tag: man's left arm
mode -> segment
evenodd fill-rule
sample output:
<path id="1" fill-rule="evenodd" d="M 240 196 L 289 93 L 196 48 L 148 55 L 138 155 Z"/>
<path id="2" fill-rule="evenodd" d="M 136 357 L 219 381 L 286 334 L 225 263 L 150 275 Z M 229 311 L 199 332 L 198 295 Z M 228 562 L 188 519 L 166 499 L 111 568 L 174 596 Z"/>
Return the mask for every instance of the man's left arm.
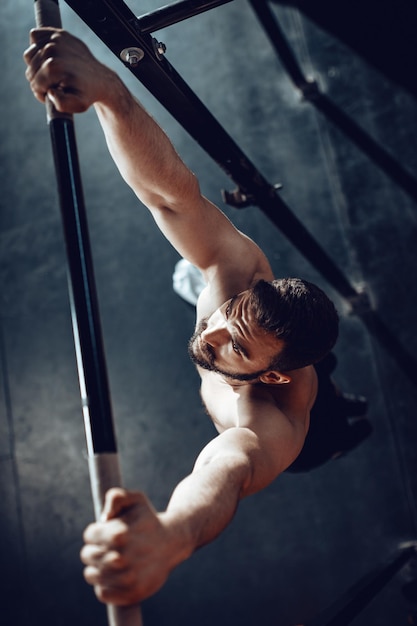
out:
<path id="1" fill-rule="evenodd" d="M 85 544 L 80 557 L 86 565 L 85 579 L 95 587 L 97 597 L 104 602 L 116 604 L 132 604 L 151 596 L 164 584 L 173 568 L 185 560 L 199 547 L 215 539 L 231 521 L 242 498 L 266 487 L 289 464 L 297 449 L 299 436 L 291 423 L 285 420 L 273 434 L 270 427 L 257 433 L 248 428 L 231 428 L 212 440 L 202 451 L 191 474 L 178 484 L 165 511 L 158 514 L 143 494 L 116 489 L 108 492 L 102 521 L 91 525 L 85 531 Z"/>

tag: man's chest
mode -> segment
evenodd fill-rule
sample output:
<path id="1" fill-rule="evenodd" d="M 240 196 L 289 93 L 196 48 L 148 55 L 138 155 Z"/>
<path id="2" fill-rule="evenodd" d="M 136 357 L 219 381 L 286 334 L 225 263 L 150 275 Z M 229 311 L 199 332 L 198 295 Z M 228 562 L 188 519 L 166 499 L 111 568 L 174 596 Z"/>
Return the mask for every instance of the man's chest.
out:
<path id="1" fill-rule="evenodd" d="M 253 427 L 256 422 L 263 419 L 266 414 L 280 419 L 284 416 L 294 422 L 307 423 L 317 392 L 317 379 L 315 375 L 311 376 L 308 372 L 295 376 L 296 380 L 284 385 L 254 385 L 246 384 L 234 386 L 228 383 L 219 375 L 212 372 L 200 371 L 201 381 L 201 397 L 204 405 L 218 432 L 237 427 Z"/>

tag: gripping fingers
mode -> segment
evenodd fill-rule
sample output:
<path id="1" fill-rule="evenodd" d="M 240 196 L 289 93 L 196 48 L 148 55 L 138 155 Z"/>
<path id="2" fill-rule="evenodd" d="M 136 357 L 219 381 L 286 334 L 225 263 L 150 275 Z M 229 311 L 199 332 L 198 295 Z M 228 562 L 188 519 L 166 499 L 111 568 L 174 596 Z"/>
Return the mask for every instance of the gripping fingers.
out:
<path id="1" fill-rule="evenodd" d="M 28 67 L 26 68 L 25 75 L 36 98 L 43 102 L 46 96 L 47 88 L 41 86 L 36 82 L 35 78 L 41 67 L 43 55 L 41 54 L 41 50 L 37 44 L 32 44 L 24 53 L 23 58 Z"/>
<path id="2" fill-rule="evenodd" d="M 123 598 L 124 592 L 122 588 L 116 584 L 113 576 L 103 574 L 99 569 L 93 566 L 89 566 L 84 569 L 84 577 L 87 583 L 94 587 L 95 594 L 100 601 L 107 603 L 122 604 L 126 603 Z"/>
<path id="3" fill-rule="evenodd" d="M 111 563 L 109 558 L 106 565 L 103 564 L 99 567 L 91 565 L 87 566 L 84 570 L 84 577 L 87 583 L 93 586 L 98 599 L 103 602 L 122 605 L 135 603 L 139 598 L 138 593 L 136 573 L 131 569 L 119 569 L 119 562 L 116 557 L 115 562 Z"/>
<path id="4" fill-rule="evenodd" d="M 90 100 L 82 94 L 79 88 L 79 78 L 84 75 L 85 68 L 82 64 L 75 73 L 73 72 L 80 49 L 85 53 L 87 48 L 66 32 L 59 29 L 45 29 L 31 30 L 31 44 L 24 53 L 23 58 L 27 65 L 26 76 L 34 95 L 39 101 L 44 102 L 47 95 L 51 99 L 56 109 L 61 112 L 76 113 L 85 111 L 91 104 Z"/>
<path id="5" fill-rule="evenodd" d="M 87 583 L 94 586 L 95 592 L 99 600 L 103 602 L 111 602 L 117 604 L 129 604 L 131 596 L 131 589 L 134 585 L 135 579 L 133 572 L 129 569 L 123 555 L 116 551 L 107 551 L 104 547 L 87 545 L 82 548 L 81 555 L 81 559 L 86 566 L 84 570 L 84 577 Z"/>
<path id="6" fill-rule="evenodd" d="M 119 571 L 125 569 L 127 565 L 125 559 L 121 553 L 115 550 L 106 551 L 106 548 L 99 546 L 85 545 L 80 552 L 81 561 L 87 566 L 92 566 L 103 571 L 109 570 L 110 571 Z"/>
<path id="7" fill-rule="evenodd" d="M 39 47 L 36 43 L 33 43 L 24 51 L 23 56 L 25 63 L 29 65 L 33 60 L 35 55 L 37 54 L 40 48 Z"/>
<path id="8" fill-rule="evenodd" d="M 57 32 L 55 29 L 39 29 L 31 31 L 30 37 L 31 45 L 24 51 L 23 56 L 25 63 L 29 66 L 26 75 L 29 81 L 33 79 L 33 77 L 39 69 L 44 59 L 43 51 L 53 39 L 53 35 Z M 49 50 L 53 47 L 49 46 Z"/>
<path id="9" fill-rule="evenodd" d="M 32 43 L 24 53 L 23 57 L 27 66 L 25 75 L 36 98 L 43 103 L 48 92 L 58 89 L 62 76 L 62 72 L 58 73 L 54 70 L 53 60 L 56 52 L 53 44 L 48 43 L 42 46 L 37 43 Z"/>

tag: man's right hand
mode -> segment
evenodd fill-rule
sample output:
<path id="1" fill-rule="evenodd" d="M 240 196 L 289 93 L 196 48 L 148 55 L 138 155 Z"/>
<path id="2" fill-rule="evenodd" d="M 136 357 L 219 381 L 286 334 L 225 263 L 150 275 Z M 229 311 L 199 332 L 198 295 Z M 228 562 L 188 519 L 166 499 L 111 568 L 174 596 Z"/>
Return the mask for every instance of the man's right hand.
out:
<path id="1" fill-rule="evenodd" d="M 95 102 L 102 100 L 108 90 L 108 80 L 114 73 L 95 59 L 85 44 L 65 31 L 53 28 L 39 28 L 31 31 L 30 36 L 31 44 L 24 54 L 24 60 L 28 66 L 26 70 L 26 77 L 36 98 L 43 103 L 47 95 L 59 112 L 76 113 L 85 111 Z"/>
<path id="2" fill-rule="evenodd" d="M 84 576 L 88 583 L 93 585 L 97 596 L 102 602 L 119 605 L 128 605 L 137 603 L 155 593 L 165 582 L 172 569 L 191 554 L 192 551 L 185 540 L 185 525 L 176 522 L 173 516 L 166 513 L 157 513 L 143 493 L 129 491 L 119 488 L 113 488 L 107 492 L 101 520 L 88 526 L 84 533 L 85 544 L 81 552 L 81 559 L 85 565 Z"/>

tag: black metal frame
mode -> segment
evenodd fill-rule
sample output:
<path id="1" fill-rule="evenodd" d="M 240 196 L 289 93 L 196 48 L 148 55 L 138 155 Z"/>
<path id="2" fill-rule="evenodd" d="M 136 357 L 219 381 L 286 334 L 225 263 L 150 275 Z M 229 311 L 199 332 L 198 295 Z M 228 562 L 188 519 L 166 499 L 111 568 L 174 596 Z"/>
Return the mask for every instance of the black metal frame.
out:
<path id="1" fill-rule="evenodd" d="M 357 582 L 329 607 L 314 618 L 305 622 L 304 626 L 346 626 L 351 623 L 403 567 L 411 561 L 416 559 L 417 551 L 416 553 L 417 545 L 415 542 L 411 542 L 409 546 L 400 547 L 397 553 L 385 562 L 381 563 L 380 565 Z"/>
<path id="2" fill-rule="evenodd" d="M 340 130 L 390 178 L 394 183 L 403 188 L 413 200 L 417 200 L 417 180 L 390 154 L 370 136 L 352 119 L 327 97 L 325 93 L 321 92 L 318 83 L 314 80 L 305 76 L 296 57 L 288 43 L 275 14 L 269 4 L 268 0 L 248 0 L 252 8 L 269 38 L 271 43 L 294 86 L 299 89 L 304 98 Z"/>
<path id="3" fill-rule="evenodd" d="M 267 181 L 176 71 L 165 57 L 163 45 L 150 35 L 149 28 L 161 28 L 223 3 L 219 0 L 184 0 L 138 19 L 122 0 L 64 0 L 107 46 L 201 146 L 238 186 L 235 190 L 223 192 L 225 202 L 237 208 L 253 205 L 258 206 L 265 214 L 348 304 L 352 313 L 360 317 L 369 332 L 382 344 L 413 384 L 417 385 L 417 360 L 399 342 L 397 338 L 373 309 L 369 294 L 364 288 L 356 288 L 288 207 L 277 193 L 278 186 Z M 345 131 L 353 141 L 409 192 L 417 195 L 417 183 L 398 166 L 393 168 L 386 154 L 350 120 L 333 106 L 319 91 L 316 83 L 304 77 L 296 59 L 270 9 L 264 10 L 267 0 L 250 0 L 259 20 L 266 30 L 290 78 L 308 100 Z"/>
<path id="4" fill-rule="evenodd" d="M 157 9 L 149 13 L 141 15 L 138 19 L 139 24 L 142 34 L 153 33 L 160 29 L 162 29 L 211 9 L 233 1 L 231 0 L 180 0 L 180 1 Z"/>
<path id="5" fill-rule="evenodd" d="M 224 200 L 239 209 L 250 204 L 258 206 L 279 229 L 352 307 L 363 306 L 363 297 L 277 194 L 277 187 L 266 180 L 167 60 L 159 43 L 147 32 L 153 19 L 147 15 L 144 30 L 141 26 L 141 18 L 137 18 L 122 0 L 64 0 L 108 47 L 189 133 L 238 186 L 233 192 L 224 192 Z M 188 10 L 181 19 L 191 16 L 192 12 Z M 208 3 L 217 6 L 218 2 Z M 158 28 L 162 27 L 160 19 Z"/>

